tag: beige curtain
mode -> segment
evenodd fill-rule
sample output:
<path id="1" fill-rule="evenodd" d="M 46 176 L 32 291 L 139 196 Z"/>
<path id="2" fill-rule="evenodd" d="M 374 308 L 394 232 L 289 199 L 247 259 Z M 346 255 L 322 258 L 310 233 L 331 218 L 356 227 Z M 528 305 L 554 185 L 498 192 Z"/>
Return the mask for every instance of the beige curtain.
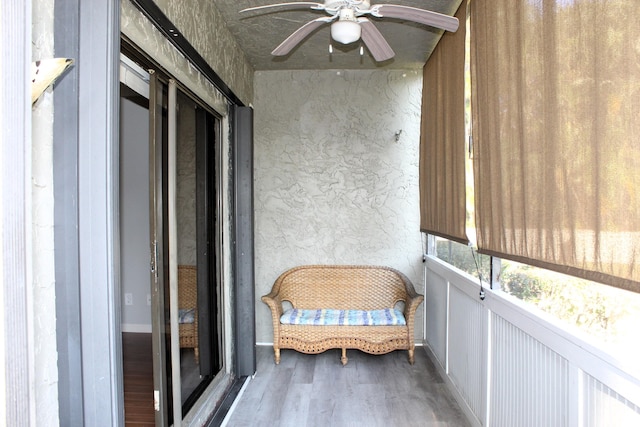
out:
<path id="1" fill-rule="evenodd" d="M 466 223 L 465 164 L 465 130 L 464 67 L 466 12 L 466 0 L 461 5 L 456 15 L 461 23 L 456 33 L 445 32 L 423 69 L 423 87 L 420 158 L 420 187 L 421 231 L 464 243 L 468 242 L 465 229 Z"/>
<path id="2" fill-rule="evenodd" d="M 476 223 L 480 251 L 640 292 L 640 114 L 640 9 L 638 0 L 472 0 L 470 5 L 472 94 Z"/>

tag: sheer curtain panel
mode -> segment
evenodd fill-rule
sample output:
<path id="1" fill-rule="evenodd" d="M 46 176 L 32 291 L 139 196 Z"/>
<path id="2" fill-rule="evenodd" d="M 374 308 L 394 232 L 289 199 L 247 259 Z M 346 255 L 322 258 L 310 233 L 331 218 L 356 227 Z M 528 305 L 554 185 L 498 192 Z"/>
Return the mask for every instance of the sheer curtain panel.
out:
<path id="1" fill-rule="evenodd" d="M 465 150 L 465 117 L 464 76 L 466 21 L 466 0 L 460 6 L 456 15 L 461 24 L 455 33 L 445 32 L 423 69 L 423 88 L 420 157 L 420 189 L 421 231 L 436 235 L 466 244 L 468 240 L 466 233 Z"/>
<path id="2" fill-rule="evenodd" d="M 640 8 L 637 0 L 473 0 L 470 5 L 472 95 L 476 223 L 480 251 L 640 292 L 640 152 Z"/>

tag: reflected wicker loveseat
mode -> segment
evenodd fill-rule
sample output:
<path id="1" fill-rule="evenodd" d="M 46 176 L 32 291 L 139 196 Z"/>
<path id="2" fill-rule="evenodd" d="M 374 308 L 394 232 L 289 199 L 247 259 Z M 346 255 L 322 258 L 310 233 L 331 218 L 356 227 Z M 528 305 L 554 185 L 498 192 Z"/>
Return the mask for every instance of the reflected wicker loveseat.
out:
<path id="1" fill-rule="evenodd" d="M 261 298 L 271 308 L 273 325 L 275 364 L 280 363 L 280 349 L 292 349 L 305 353 L 320 353 L 333 348 L 342 348 L 342 364 L 347 364 L 346 349 L 356 349 L 373 354 L 381 354 L 401 349 L 408 350 L 409 363 L 414 363 L 414 323 L 416 309 L 423 300 L 423 296 L 416 293 L 412 284 L 404 274 L 392 268 L 375 266 L 342 266 L 310 265 L 295 267 L 281 274 L 274 284 L 271 292 Z M 406 324 L 381 326 L 370 322 L 365 325 L 355 322 L 342 320 L 357 312 L 357 317 L 366 317 L 369 312 L 382 310 L 402 316 Z M 330 309 L 341 319 L 332 324 L 317 323 L 328 311 L 323 309 Z M 303 316 L 300 311 L 312 316 L 307 321 L 316 324 L 286 324 L 289 318 Z M 398 306 L 402 311 L 392 310 Z M 285 302 L 291 303 L 291 309 Z"/>
<path id="2" fill-rule="evenodd" d="M 184 265 L 178 265 L 178 293 L 179 321 L 179 342 L 181 348 L 194 348 L 196 362 L 199 358 L 198 334 L 197 297 L 197 283 L 196 266 Z"/>

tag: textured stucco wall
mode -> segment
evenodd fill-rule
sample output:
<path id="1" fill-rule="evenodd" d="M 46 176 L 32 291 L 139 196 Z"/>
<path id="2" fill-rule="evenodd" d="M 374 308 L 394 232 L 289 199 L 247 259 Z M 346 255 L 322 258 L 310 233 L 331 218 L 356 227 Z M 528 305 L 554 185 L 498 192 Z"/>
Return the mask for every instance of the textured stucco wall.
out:
<path id="1" fill-rule="evenodd" d="M 156 3 L 166 3 L 166 7 L 162 7 L 165 13 L 184 35 L 221 78 L 245 103 L 249 103 L 253 97 L 253 68 L 249 63 L 231 35 L 224 20 L 215 5 L 215 1 L 207 0 L 198 0 L 189 2 L 160 0 Z"/>
<path id="2" fill-rule="evenodd" d="M 277 276 L 287 269 L 302 264 L 352 264 L 385 265 L 399 269 L 411 279 L 418 292 L 422 293 L 421 234 L 419 230 L 419 206 L 418 183 L 420 116 L 422 82 L 421 73 L 413 71 L 287 71 L 257 72 L 255 80 L 255 138 L 254 142 L 256 262 L 256 302 L 257 342 L 272 343 L 272 327 L 269 310 L 259 297 L 268 293 Z M 422 317 L 420 313 L 417 323 L 416 338 L 422 337 Z M 398 141 L 395 134 L 401 130 Z"/>
<path id="3" fill-rule="evenodd" d="M 149 19 L 128 0 L 122 0 L 120 4 L 121 12 L 121 32 L 138 47 L 145 52 L 174 77 L 220 114 L 225 115 L 227 111 L 227 102 L 223 95 L 170 43 L 153 25 Z M 251 89 L 241 89 L 245 87 L 252 88 L 252 78 L 250 74 L 241 70 L 237 71 L 229 70 L 225 74 L 234 75 L 239 82 L 243 77 L 248 80 L 243 83 L 238 83 L 231 88 L 241 100 L 246 103 L 251 102 Z M 214 47 L 224 56 L 235 54 L 227 52 L 233 50 L 224 44 L 222 40 L 218 40 Z M 214 68 L 218 74 L 223 74 L 221 70 Z M 229 61 L 226 65 L 230 67 L 233 61 Z M 245 74 L 249 74 L 248 78 Z"/>
<path id="4" fill-rule="evenodd" d="M 31 209 L 32 259 L 32 292 L 31 299 L 33 318 L 32 326 L 33 362 L 33 392 L 35 396 L 35 424 L 40 425 L 55 426 L 59 424 L 58 405 L 58 379 L 56 333 L 54 231 L 53 155 L 53 92 L 50 87 L 43 95 L 32 109 L 32 120 Z M 43 0 L 32 6 L 32 60 L 54 57 L 53 32 L 54 0 Z"/>
<path id="5" fill-rule="evenodd" d="M 238 46 L 228 30 L 225 22 L 215 6 L 215 1 L 205 0 L 199 0 L 186 2 L 163 0 L 154 1 L 172 22 L 216 72 L 220 77 L 246 105 L 250 102 L 253 96 L 253 69 Z"/>

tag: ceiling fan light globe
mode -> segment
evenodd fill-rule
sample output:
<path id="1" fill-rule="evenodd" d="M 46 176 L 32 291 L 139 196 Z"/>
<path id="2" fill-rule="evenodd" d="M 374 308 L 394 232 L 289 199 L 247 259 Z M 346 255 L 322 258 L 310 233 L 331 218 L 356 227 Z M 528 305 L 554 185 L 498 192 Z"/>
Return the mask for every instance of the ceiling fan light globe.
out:
<path id="1" fill-rule="evenodd" d="M 359 23 L 350 21 L 336 21 L 331 26 L 331 36 L 334 40 L 343 44 L 349 44 L 354 42 L 360 39 L 361 35 L 361 28 Z"/>

